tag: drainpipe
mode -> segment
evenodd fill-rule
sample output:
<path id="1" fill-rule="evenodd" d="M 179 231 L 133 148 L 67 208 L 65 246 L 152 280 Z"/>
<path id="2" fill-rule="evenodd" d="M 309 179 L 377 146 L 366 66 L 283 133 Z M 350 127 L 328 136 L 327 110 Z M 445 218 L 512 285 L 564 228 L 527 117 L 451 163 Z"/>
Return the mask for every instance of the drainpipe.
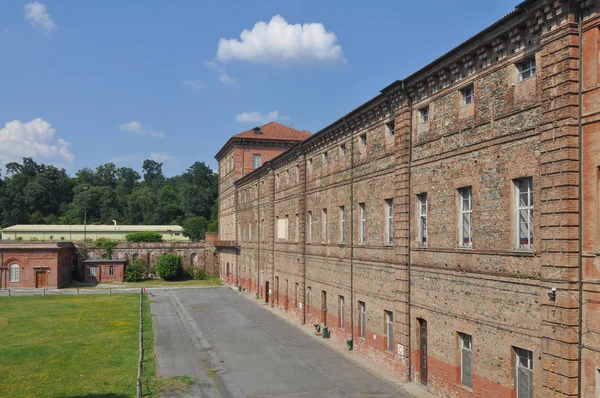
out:
<path id="1" fill-rule="evenodd" d="M 351 130 L 351 145 L 350 152 L 351 156 L 350 179 L 350 225 L 351 229 L 350 238 L 350 288 L 351 328 L 351 343 L 349 349 L 353 349 L 354 343 L 354 288 L 353 284 L 354 246 L 354 174 L 354 131 Z M 346 126 L 351 129 L 344 116 L 343 121 Z"/>
<path id="2" fill-rule="evenodd" d="M 259 175 L 257 182 L 257 215 L 258 219 L 257 224 L 257 243 L 258 241 L 257 248 L 257 283 L 259 295 L 260 297 L 260 251 L 261 239 L 260 218 L 260 194 L 261 180 Z M 250 287 L 250 294 L 251 292 L 251 285 Z M 251 276 L 250 281 L 251 283 Z"/>
<path id="3" fill-rule="evenodd" d="M 302 152 L 302 160 L 304 163 L 303 189 L 304 188 L 303 194 L 304 200 L 304 208 L 303 212 L 304 222 L 303 220 L 304 226 L 303 253 L 304 258 L 303 269 L 303 295 L 302 300 L 304 304 L 303 307 L 303 320 L 302 324 L 305 325 L 306 323 L 306 279 L 307 257 L 307 241 L 306 236 L 307 202 L 307 176 L 306 155 L 306 151 L 303 147 Z"/>
<path id="4" fill-rule="evenodd" d="M 582 397 L 582 385 L 581 381 L 582 373 L 582 339 L 583 335 L 582 331 L 583 321 L 583 228 L 582 224 L 583 214 L 583 158 L 582 117 L 582 109 L 583 57 L 583 33 L 582 29 L 583 21 L 583 12 L 577 1 L 572 1 L 578 18 L 578 116 L 577 114 L 578 130 L 578 194 L 579 198 L 578 203 L 578 298 L 579 302 L 578 327 L 578 397 Z"/>
<path id="5" fill-rule="evenodd" d="M 270 167 L 272 174 L 272 187 L 270 199 L 272 204 L 270 204 L 272 211 L 273 219 L 272 221 L 274 226 L 275 216 L 275 191 L 276 187 L 275 170 L 270 163 Z M 274 230 L 272 243 L 271 248 L 271 257 L 272 277 L 269 289 L 274 290 L 275 272 L 275 265 L 274 267 L 275 259 L 274 253 L 275 251 L 275 232 Z M 273 299 L 272 306 L 274 306 L 274 297 L 269 294 L 268 290 L 265 284 L 265 297 L 269 297 L 269 300 Z M 278 226 L 274 227 L 278 229 Z M 266 302 L 269 304 L 269 301 Z"/>
<path id="6" fill-rule="evenodd" d="M 409 143 L 408 166 L 408 232 L 407 237 L 408 241 L 407 248 L 407 305 L 408 327 L 408 381 L 412 380 L 412 323 L 411 310 L 411 235 L 412 231 L 411 227 L 412 211 L 412 200 L 411 181 L 412 163 L 413 141 L 413 101 L 406 89 L 404 81 L 401 81 L 401 89 L 406 97 L 409 108 Z"/>

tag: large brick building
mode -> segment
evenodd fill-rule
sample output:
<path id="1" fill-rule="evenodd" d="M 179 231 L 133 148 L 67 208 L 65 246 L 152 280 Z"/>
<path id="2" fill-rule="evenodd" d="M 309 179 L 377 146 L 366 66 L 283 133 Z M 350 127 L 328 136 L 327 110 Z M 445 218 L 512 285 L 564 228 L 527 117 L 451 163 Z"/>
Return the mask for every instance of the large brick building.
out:
<path id="1" fill-rule="evenodd" d="M 327 323 L 335 340 L 352 341 L 354 348 L 378 363 L 427 386 L 435 394 L 453 397 L 600 397 L 600 207 L 600 34 L 599 1 L 528 0 L 518 5 L 514 11 L 417 72 L 384 88 L 380 94 L 310 137 L 298 132 L 268 142 L 269 156 L 254 171 L 248 164 L 252 141 L 232 138 L 219 153 L 220 235 L 218 245 L 222 277 L 308 324 Z"/>

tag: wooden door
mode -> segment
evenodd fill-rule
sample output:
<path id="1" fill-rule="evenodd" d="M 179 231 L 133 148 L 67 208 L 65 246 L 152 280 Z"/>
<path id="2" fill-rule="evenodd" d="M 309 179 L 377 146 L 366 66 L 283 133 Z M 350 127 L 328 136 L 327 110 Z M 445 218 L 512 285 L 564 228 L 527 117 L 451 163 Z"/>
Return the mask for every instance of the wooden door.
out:
<path id="1" fill-rule="evenodd" d="M 423 385 L 427 385 L 428 381 L 428 375 L 427 352 L 427 322 L 423 319 L 419 319 L 420 333 L 420 380 Z"/>
<path id="2" fill-rule="evenodd" d="M 324 324 L 322 325 L 327 325 L 327 301 L 326 290 L 325 292 L 323 289 L 321 299 L 322 305 L 321 318 L 321 322 Z"/>
<path id="3" fill-rule="evenodd" d="M 36 271 L 36 287 L 39 288 L 47 288 L 48 284 L 47 277 L 47 272 L 45 271 Z"/>

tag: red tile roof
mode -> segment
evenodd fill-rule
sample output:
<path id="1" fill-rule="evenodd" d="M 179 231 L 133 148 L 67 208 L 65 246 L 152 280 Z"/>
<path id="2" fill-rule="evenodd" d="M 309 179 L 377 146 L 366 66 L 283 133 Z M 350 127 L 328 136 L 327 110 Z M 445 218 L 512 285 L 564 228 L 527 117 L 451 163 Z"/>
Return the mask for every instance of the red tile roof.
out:
<path id="1" fill-rule="evenodd" d="M 271 122 L 260 127 L 261 134 L 255 134 L 253 129 L 234 135 L 233 138 L 255 139 L 270 140 L 301 141 L 306 139 L 311 136 L 310 132 L 303 130 L 298 130 L 288 126 L 286 126 L 276 122 Z"/>

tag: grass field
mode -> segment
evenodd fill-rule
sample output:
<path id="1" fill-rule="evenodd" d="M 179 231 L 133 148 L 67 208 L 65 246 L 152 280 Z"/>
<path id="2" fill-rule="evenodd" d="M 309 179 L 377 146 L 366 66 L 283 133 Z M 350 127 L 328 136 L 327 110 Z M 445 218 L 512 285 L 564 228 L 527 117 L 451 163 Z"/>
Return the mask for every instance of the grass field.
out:
<path id="1" fill-rule="evenodd" d="M 139 294 L 120 294 L 114 295 L 0 297 L 0 397 L 104 397 L 122 398 L 135 396 L 139 339 Z M 144 320 L 146 359 L 144 366 L 146 384 L 144 395 L 155 395 L 160 386 L 156 380 L 153 350 L 153 336 L 149 303 L 145 300 Z"/>
<path id="2" fill-rule="evenodd" d="M 85 284 L 79 282 L 75 282 L 63 287 L 66 288 L 108 288 L 110 287 L 115 289 L 122 288 L 137 288 L 144 287 L 148 288 L 153 287 L 183 287 L 190 286 L 188 287 L 207 286 L 221 286 L 223 281 L 217 276 L 210 276 L 203 280 L 198 280 L 192 279 L 168 281 L 160 279 L 151 279 L 139 282 L 125 282 L 103 283 L 96 285 Z"/>

